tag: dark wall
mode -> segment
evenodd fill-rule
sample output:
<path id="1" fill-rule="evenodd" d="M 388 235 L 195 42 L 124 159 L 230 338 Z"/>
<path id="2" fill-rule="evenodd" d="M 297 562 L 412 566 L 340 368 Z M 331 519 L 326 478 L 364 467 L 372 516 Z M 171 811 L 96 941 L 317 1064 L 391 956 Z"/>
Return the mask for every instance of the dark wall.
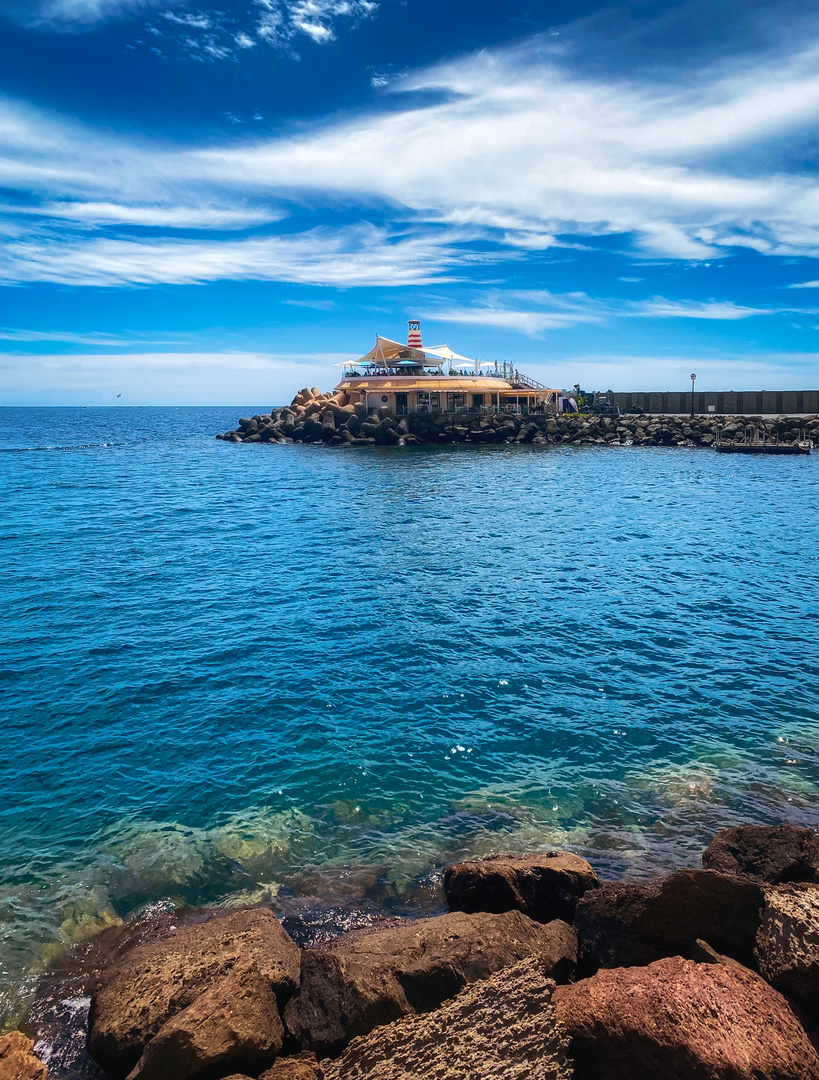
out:
<path id="1" fill-rule="evenodd" d="M 819 414 L 819 390 L 796 391 L 694 392 L 694 413 L 706 415 L 710 410 L 716 414 L 764 415 L 789 414 Z M 691 392 L 683 393 L 679 392 L 651 393 L 610 393 L 605 396 L 625 413 L 654 413 L 685 414 L 691 412 Z"/>

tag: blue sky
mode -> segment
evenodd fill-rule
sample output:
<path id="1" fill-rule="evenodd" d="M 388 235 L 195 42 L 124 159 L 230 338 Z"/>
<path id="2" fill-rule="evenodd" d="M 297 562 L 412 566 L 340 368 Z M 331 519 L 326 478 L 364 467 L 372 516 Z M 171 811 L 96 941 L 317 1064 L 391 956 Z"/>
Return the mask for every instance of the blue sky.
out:
<path id="1" fill-rule="evenodd" d="M 809 3 L 700 0 L 620 4 L 510 0 L 502 4 L 391 0 L 0 0 L 0 163 L 5 242 L 2 257 L 2 401 L 11 404 L 114 404 L 200 404 L 280 403 L 304 384 L 333 385 L 332 364 L 365 353 L 377 332 L 404 340 L 408 317 L 420 317 L 425 342 L 483 358 L 507 360 L 551 385 L 624 390 L 685 389 L 694 370 L 701 390 L 815 388 L 819 383 L 819 140 L 819 15 Z"/>

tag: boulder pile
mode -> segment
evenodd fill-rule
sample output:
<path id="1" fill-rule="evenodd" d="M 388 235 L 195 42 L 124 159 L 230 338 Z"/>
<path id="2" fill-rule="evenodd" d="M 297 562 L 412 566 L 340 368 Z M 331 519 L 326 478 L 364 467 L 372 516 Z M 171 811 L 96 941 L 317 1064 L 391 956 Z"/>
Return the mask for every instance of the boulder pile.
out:
<path id="1" fill-rule="evenodd" d="M 96 948 L 89 1025 L 89 1048 L 108 1080 L 451 1080 L 571 1080 L 819 1080 L 819 836 L 806 828 L 739 826 L 719 832 L 702 856 L 702 868 L 684 868 L 650 885 L 599 881 L 590 863 L 568 851 L 494 855 L 449 866 L 443 879 L 449 913 L 421 919 L 388 919 L 310 948 L 298 949 L 269 908 L 167 913 L 103 932 Z M 0 1080 L 47 1080 L 32 1042 L 18 1032 L 0 1037 Z"/>
<path id="2" fill-rule="evenodd" d="M 523 443 L 546 444 L 712 447 L 718 436 L 723 443 L 745 438 L 748 430 L 763 427 L 769 437 L 789 444 L 807 438 L 819 445 L 819 417 L 778 417 L 774 420 L 750 417 L 627 415 L 616 418 L 606 416 L 490 413 L 472 414 L 429 414 L 411 413 L 402 417 L 393 417 L 385 407 L 370 414 L 362 403 L 351 404 L 346 393 L 324 394 L 315 387 L 300 389 L 290 406 L 239 420 L 237 429 L 214 436 L 221 441 L 252 443 L 320 443 L 337 446 L 409 445 L 459 443 Z"/>

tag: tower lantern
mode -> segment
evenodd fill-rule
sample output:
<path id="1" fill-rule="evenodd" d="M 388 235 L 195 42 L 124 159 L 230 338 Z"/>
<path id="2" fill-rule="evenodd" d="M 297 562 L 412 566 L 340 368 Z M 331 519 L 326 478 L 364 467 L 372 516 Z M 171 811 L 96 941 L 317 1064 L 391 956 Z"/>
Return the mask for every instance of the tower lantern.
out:
<path id="1" fill-rule="evenodd" d="M 407 345 L 412 348 L 423 349 L 422 343 L 419 320 L 408 320 L 408 336 Z"/>

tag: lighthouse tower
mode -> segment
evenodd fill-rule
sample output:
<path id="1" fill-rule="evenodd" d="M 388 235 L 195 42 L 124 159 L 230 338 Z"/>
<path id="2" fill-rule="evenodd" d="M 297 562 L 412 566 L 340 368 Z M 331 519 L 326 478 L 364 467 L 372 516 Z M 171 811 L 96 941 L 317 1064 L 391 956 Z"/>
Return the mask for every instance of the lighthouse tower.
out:
<path id="1" fill-rule="evenodd" d="M 407 345 L 412 348 L 423 349 L 422 343 L 419 320 L 408 320 L 408 336 Z"/>

